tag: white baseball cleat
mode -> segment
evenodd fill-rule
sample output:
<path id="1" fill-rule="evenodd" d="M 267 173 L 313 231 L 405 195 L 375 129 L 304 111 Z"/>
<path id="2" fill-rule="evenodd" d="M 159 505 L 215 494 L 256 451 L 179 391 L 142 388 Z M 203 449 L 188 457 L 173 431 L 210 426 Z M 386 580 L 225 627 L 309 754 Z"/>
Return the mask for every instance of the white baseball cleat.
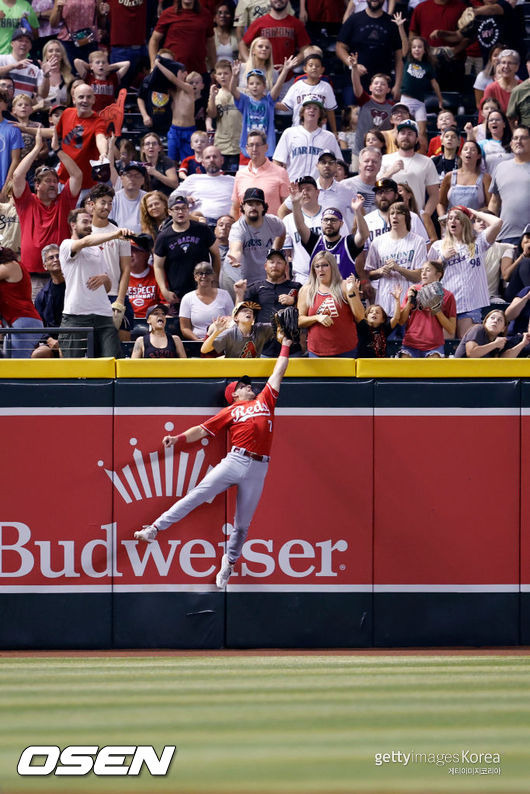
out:
<path id="1" fill-rule="evenodd" d="M 224 589 L 226 586 L 230 577 L 232 574 L 234 565 L 229 562 L 227 554 L 224 554 L 222 558 L 221 567 L 216 577 L 216 586 L 220 589 Z"/>
<path id="2" fill-rule="evenodd" d="M 144 525 L 142 529 L 134 533 L 134 538 L 138 540 L 142 540 L 148 543 L 151 543 L 155 541 L 157 536 L 158 530 L 155 526 L 151 525 Z"/>

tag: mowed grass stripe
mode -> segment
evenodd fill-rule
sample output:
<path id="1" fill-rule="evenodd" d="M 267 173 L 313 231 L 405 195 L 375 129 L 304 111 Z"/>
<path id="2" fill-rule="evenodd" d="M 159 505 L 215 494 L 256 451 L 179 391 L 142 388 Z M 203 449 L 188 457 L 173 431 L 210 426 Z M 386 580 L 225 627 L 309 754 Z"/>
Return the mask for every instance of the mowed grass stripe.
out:
<path id="1" fill-rule="evenodd" d="M 9 671 L 0 659 L 1 691 L 4 719 L 1 731 L 0 776 L 7 791 L 36 791 L 34 780 L 16 779 L 16 761 L 26 743 L 89 744 L 124 743 L 177 744 L 179 752 L 168 779 L 156 779 L 156 789 L 179 792 L 311 792 L 397 791 L 397 778 L 404 792 L 428 790 L 455 791 L 455 780 L 439 768 L 422 766 L 398 770 L 399 776 L 374 765 L 374 753 L 395 749 L 450 753 L 462 748 L 504 752 L 506 768 L 501 781 L 482 777 L 478 789 L 470 776 L 459 780 L 460 791 L 527 791 L 529 729 L 527 716 L 530 668 L 525 659 L 496 657 L 489 665 L 474 657 L 461 658 L 462 677 L 453 657 L 444 669 L 442 657 L 395 658 L 365 657 L 182 658 L 124 659 L 31 659 L 16 668 L 8 659 Z M 68 791 L 73 779 L 39 779 L 39 791 Z M 127 790 L 152 792 L 154 781 L 145 775 L 137 780 L 127 779 Z M 101 791 L 101 780 L 88 776 L 75 790 Z"/>

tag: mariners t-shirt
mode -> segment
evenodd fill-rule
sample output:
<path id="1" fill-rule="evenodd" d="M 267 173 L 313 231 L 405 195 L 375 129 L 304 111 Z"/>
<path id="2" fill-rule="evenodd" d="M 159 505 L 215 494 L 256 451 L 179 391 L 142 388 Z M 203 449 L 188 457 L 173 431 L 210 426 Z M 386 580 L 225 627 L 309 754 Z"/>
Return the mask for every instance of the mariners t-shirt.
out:
<path id="1" fill-rule="evenodd" d="M 274 417 L 274 411 L 279 394 L 267 383 L 261 393 L 253 400 L 236 403 L 223 409 L 217 414 L 204 422 L 201 427 L 213 437 L 224 429 L 228 429 L 231 446 L 241 447 L 251 452 L 261 455 L 270 455 L 272 440 Z"/>
<path id="2" fill-rule="evenodd" d="M 209 249 L 215 243 L 215 236 L 212 230 L 204 224 L 190 220 L 187 230 L 175 232 L 172 225 L 160 232 L 156 239 L 154 253 L 159 256 L 165 257 L 165 268 L 169 289 L 181 297 L 186 293 L 196 288 L 193 272 L 195 265 L 202 261 L 211 262 Z"/>

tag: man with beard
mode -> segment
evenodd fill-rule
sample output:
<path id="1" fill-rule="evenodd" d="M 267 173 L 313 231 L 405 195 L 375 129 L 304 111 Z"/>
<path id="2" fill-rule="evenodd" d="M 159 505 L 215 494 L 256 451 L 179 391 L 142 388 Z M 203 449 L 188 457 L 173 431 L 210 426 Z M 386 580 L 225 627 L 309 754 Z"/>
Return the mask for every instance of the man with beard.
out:
<path id="1" fill-rule="evenodd" d="M 258 37 L 263 37 L 269 39 L 272 49 L 273 64 L 283 64 L 286 58 L 296 55 L 299 63 L 303 59 L 304 48 L 311 44 L 311 40 L 302 21 L 291 15 L 288 8 L 289 0 L 270 0 L 270 11 L 256 19 L 249 27 L 240 42 L 239 47 L 242 60 L 246 61 L 249 56 L 249 49 L 253 40 Z M 293 76 L 291 72 L 287 79 Z"/>
<path id="2" fill-rule="evenodd" d="M 291 211 L 284 219 L 286 231 L 286 239 L 284 245 L 284 249 L 292 251 L 292 269 L 293 279 L 303 284 L 308 280 L 310 268 L 310 257 L 302 242 L 301 237 L 296 227 L 294 215 Z M 320 236 L 321 230 L 322 214 L 325 208 L 321 204 L 317 182 L 310 176 L 306 176 L 296 181 L 302 195 L 300 206 L 305 225 L 313 232 Z M 343 222 L 340 232 L 340 236 L 347 236 L 349 227 Z M 343 209 L 337 204 L 337 209 L 344 215 Z M 289 196 L 289 204 L 292 208 L 292 202 Z M 348 200 L 348 208 L 351 201 Z"/>
<path id="3" fill-rule="evenodd" d="M 197 288 L 193 273 L 196 264 L 204 261 L 211 262 L 217 277 L 219 275 L 220 267 L 219 250 L 213 231 L 205 224 L 191 220 L 188 201 L 185 196 L 172 195 L 167 203 L 172 223 L 158 234 L 155 244 L 154 255 L 154 268 L 156 279 L 164 300 L 173 306 L 175 313 L 183 295 Z"/>
<path id="4" fill-rule="evenodd" d="M 430 158 L 418 153 L 419 143 L 419 135 L 416 123 L 412 119 L 407 119 L 397 126 L 397 142 L 398 150 L 394 153 L 383 156 L 381 169 L 377 178 L 391 178 L 396 177 L 396 182 L 407 181 L 413 191 L 423 221 L 431 241 L 437 240 L 437 236 L 431 218 L 439 199 L 439 177 L 433 162 Z"/>
<path id="5" fill-rule="evenodd" d="M 132 236 L 131 230 L 113 227 L 112 231 L 105 234 L 92 234 L 92 218 L 84 207 L 70 211 L 68 218 L 72 236 L 62 242 L 60 248 L 60 262 L 66 285 L 63 313 L 61 327 L 94 327 L 94 357 L 121 357 L 121 349 L 118 334 L 113 322 L 113 311 L 107 295 L 111 282 L 101 255 L 101 246 L 113 239 L 123 239 Z M 74 332 L 66 332 L 60 334 L 59 343 L 64 357 L 83 357 L 86 353 L 86 340 Z"/>
<path id="6" fill-rule="evenodd" d="M 389 75 L 395 70 L 395 81 L 392 93 L 395 99 L 399 98 L 403 69 L 402 46 L 397 26 L 393 22 L 391 16 L 383 11 L 384 0 L 368 0 L 366 9 L 358 13 L 351 14 L 343 25 L 337 37 L 336 54 L 349 70 L 349 57 L 351 53 L 358 53 L 358 63 L 367 70 L 363 78 L 364 88 L 368 88 L 370 78 L 378 71 Z M 353 89 L 350 84 L 342 98 L 345 104 L 351 104 L 353 100 Z"/>
<path id="7" fill-rule="evenodd" d="M 362 284 L 365 279 L 364 272 L 359 272 L 356 267 L 356 259 L 362 251 L 364 243 L 368 236 L 368 229 L 365 222 L 362 210 L 363 206 L 363 197 L 359 194 L 352 201 L 352 209 L 355 215 L 357 226 L 357 231 L 342 238 L 340 231 L 343 221 L 342 215 L 338 209 L 329 207 L 322 212 L 321 234 L 311 231 L 305 223 L 301 207 L 302 193 L 298 184 L 292 184 L 291 189 L 291 195 L 293 206 L 293 214 L 297 231 L 300 235 L 303 246 L 310 256 L 310 261 L 321 251 L 329 252 L 335 257 L 342 277 L 346 279 L 352 274 L 359 278 Z"/>
<path id="8" fill-rule="evenodd" d="M 36 169 L 34 178 L 35 194 L 32 193 L 26 178 L 28 173 L 39 155 L 42 147 L 42 137 L 40 128 L 38 128 L 33 149 L 18 164 L 13 174 L 13 194 L 21 228 L 21 260 L 31 275 L 33 298 L 48 281 L 49 277 L 44 268 L 41 255 L 42 249 L 53 242 L 58 245 L 69 235 L 68 214 L 76 205 L 82 182 L 82 172 L 70 156 L 62 150 L 58 150 L 58 156 L 67 171 L 69 178 L 61 193 L 58 192 L 58 178 L 56 170 L 44 164 Z M 58 146 L 56 137 L 52 142 L 52 146 Z"/>
<path id="9" fill-rule="evenodd" d="M 215 228 L 218 219 L 222 216 L 230 213 L 231 205 L 231 198 L 234 185 L 234 177 L 223 174 L 222 169 L 224 158 L 219 148 L 215 146 L 208 146 L 203 151 L 202 157 L 206 174 L 194 174 L 187 176 L 177 189 L 179 194 L 193 199 L 193 210 L 202 214 L 211 228 Z"/>
<path id="10" fill-rule="evenodd" d="M 131 245 L 129 240 L 113 239 L 101 247 L 101 255 L 105 263 L 107 272 L 111 280 L 111 285 L 108 295 L 113 311 L 113 319 L 122 341 L 130 341 L 130 332 L 134 324 L 134 312 L 127 294 L 129 283 L 131 260 Z M 109 215 L 113 206 L 114 190 L 106 184 L 99 184 L 90 191 L 88 200 L 92 213 L 92 231 L 97 234 L 111 233 L 117 227 L 109 222 Z"/>
<path id="11" fill-rule="evenodd" d="M 267 213 L 268 206 L 265 200 L 264 192 L 259 188 L 250 188 L 245 191 L 241 208 L 241 217 L 231 228 L 229 238 L 229 251 L 226 257 L 233 267 L 240 268 L 240 278 L 246 279 L 248 283 L 261 280 L 265 277 L 264 264 L 268 250 L 272 248 L 278 250 L 282 249 L 285 237 L 285 228 L 283 222 L 273 215 Z"/>
<path id="12" fill-rule="evenodd" d="M 302 285 L 298 282 L 289 279 L 289 266 L 283 251 L 270 249 L 265 262 L 266 279 L 248 284 L 244 279 L 235 284 L 237 301 L 248 301 L 261 305 L 256 317 L 257 323 L 271 323 L 275 313 L 284 307 L 296 305 L 298 293 Z M 280 354 L 281 345 L 274 336 L 265 345 L 262 352 L 262 357 L 276 357 Z M 300 352 L 300 345 L 293 345 L 291 353 Z"/>

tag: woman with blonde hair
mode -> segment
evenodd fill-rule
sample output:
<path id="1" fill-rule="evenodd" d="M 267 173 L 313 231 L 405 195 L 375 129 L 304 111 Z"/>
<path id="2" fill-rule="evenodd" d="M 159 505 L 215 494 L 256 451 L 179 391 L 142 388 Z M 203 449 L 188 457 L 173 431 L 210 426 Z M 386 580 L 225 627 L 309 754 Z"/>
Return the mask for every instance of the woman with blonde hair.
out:
<path id="1" fill-rule="evenodd" d="M 142 233 L 149 234 L 155 240 L 162 224 L 169 218 L 168 205 L 168 199 L 166 195 L 160 191 L 151 191 L 144 194 L 140 201 L 140 221 Z"/>
<path id="2" fill-rule="evenodd" d="M 57 40 L 50 40 L 44 45 L 43 52 L 43 62 L 51 60 L 54 66 L 50 67 L 50 87 L 48 95 L 46 98 L 46 104 L 51 107 L 58 104 L 65 105 L 68 103 L 68 87 L 72 82 L 74 78 L 66 50 L 63 44 Z M 58 58 L 57 63 L 52 59 Z"/>
<path id="3" fill-rule="evenodd" d="M 252 41 L 249 51 L 249 57 L 240 72 L 239 83 L 240 90 L 246 91 L 248 72 L 254 69 L 259 69 L 264 72 L 267 91 L 270 91 L 278 79 L 279 73 L 274 68 L 272 54 L 272 48 L 269 40 L 264 37 L 257 37 Z"/>
<path id="4" fill-rule="evenodd" d="M 308 282 L 301 288 L 298 298 L 299 326 L 308 329 L 307 346 L 310 357 L 355 357 L 358 341 L 356 322 L 360 322 L 364 317 L 364 308 L 359 296 L 360 282 L 353 273 L 346 280 L 342 279 L 335 257 L 330 252 L 320 251 L 313 258 Z"/>
<path id="5" fill-rule="evenodd" d="M 435 241 L 429 250 L 429 259 L 434 260 L 442 260 L 444 267 L 444 287 L 455 295 L 457 311 L 457 337 L 461 338 L 473 324 L 481 322 L 481 309 L 489 305 L 489 292 L 485 262 L 486 252 L 495 241 L 503 222 L 495 216 L 458 205 L 449 210 L 444 236 L 441 241 Z M 487 227 L 475 237 L 472 221 L 473 217 L 480 218 Z"/>

